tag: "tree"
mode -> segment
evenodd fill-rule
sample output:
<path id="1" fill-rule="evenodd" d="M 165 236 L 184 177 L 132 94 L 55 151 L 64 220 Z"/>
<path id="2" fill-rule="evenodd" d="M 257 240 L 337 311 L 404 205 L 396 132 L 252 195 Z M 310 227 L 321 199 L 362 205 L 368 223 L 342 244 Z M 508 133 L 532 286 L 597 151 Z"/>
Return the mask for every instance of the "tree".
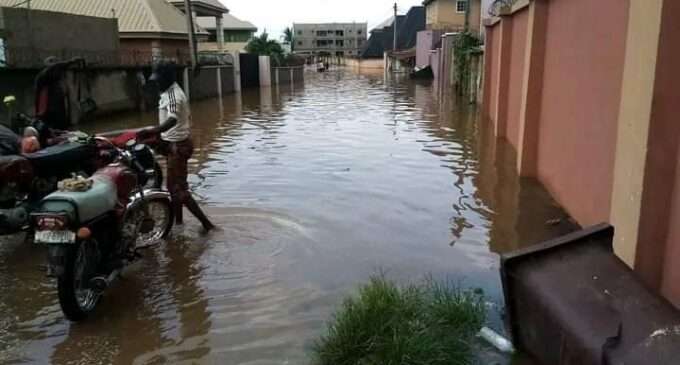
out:
<path id="1" fill-rule="evenodd" d="M 265 30 L 259 37 L 255 37 L 250 40 L 245 49 L 249 53 L 253 54 L 270 56 L 275 65 L 279 65 L 283 59 L 284 51 L 280 43 L 274 39 L 270 39 L 268 34 Z"/>
<path id="2" fill-rule="evenodd" d="M 291 52 L 294 51 L 294 41 L 295 39 L 293 29 L 289 27 L 288 27 L 284 29 L 284 34 L 283 36 L 284 42 L 289 43 L 291 48 Z"/>

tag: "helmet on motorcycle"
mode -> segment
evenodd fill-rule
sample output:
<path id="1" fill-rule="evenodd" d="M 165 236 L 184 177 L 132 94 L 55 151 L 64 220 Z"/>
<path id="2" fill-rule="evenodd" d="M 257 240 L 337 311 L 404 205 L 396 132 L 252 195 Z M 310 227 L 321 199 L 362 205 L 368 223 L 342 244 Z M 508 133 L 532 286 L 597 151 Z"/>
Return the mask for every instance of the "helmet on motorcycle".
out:
<path id="1" fill-rule="evenodd" d="M 172 84 L 176 82 L 176 64 L 166 61 L 159 61 L 154 64 L 151 76 L 150 75 L 149 81 L 155 81 L 158 85 L 161 92 L 166 91 Z"/>

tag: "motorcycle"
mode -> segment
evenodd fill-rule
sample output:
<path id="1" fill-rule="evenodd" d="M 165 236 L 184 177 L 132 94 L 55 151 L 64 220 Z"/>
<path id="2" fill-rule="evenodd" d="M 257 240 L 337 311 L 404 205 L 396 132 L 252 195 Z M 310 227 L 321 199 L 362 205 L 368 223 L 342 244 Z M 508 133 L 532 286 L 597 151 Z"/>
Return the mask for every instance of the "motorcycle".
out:
<path id="1" fill-rule="evenodd" d="M 97 151 L 96 146 L 88 141 L 69 141 L 58 145 L 47 147 L 35 153 L 16 155 L 0 156 L 0 235 L 7 235 L 17 233 L 27 228 L 29 214 L 40 200 L 56 189 L 58 181 L 68 177 L 75 173 L 90 175 L 97 169 L 96 161 Z"/>
<path id="2" fill-rule="evenodd" d="M 97 172 L 87 181 L 87 186 L 79 191 L 57 191 L 45 197 L 38 208 L 31 216 L 35 231 L 34 242 L 47 247 L 48 255 L 48 273 L 56 278 L 60 306 L 66 318 L 72 321 L 84 320 L 94 311 L 102 295 L 120 275 L 123 269 L 141 257 L 139 252 L 167 237 L 173 225 L 174 217 L 170 195 L 167 191 L 144 188 L 147 177 L 145 165 L 153 158 L 150 149 L 145 145 L 128 141 L 126 149 L 119 149 L 115 161 Z"/>
<path id="3" fill-rule="evenodd" d="M 29 215 L 43 198 L 56 190 L 58 181 L 68 178 L 74 174 L 90 176 L 99 169 L 108 165 L 116 159 L 119 150 L 126 148 L 128 142 L 136 143 L 136 131 L 128 131 L 114 138 L 108 138 L 100 136 L 94 137 L 77 132 L 62 132 L 59 143 L 29 154 L 0 156 L 0 236 L 18 233 L 29 227 Z M 155 189 L 161 189 L 163 181 L 162 169 L 151 152 L 151 157 L 143 160 L 146 175 L 145 182 Z M 41 122 L 20 114 L 17 118 L 30 125 L 36 125 Z M 150 138 L 148 142 L 155 143 L 155 138 Z"/>

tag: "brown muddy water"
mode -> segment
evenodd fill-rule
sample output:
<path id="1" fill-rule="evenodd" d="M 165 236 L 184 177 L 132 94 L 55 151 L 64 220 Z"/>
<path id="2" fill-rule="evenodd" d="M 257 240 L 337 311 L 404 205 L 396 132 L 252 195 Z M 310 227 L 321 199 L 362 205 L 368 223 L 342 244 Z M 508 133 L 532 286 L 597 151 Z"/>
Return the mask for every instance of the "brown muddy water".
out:
<path id="1" fill-rule="evenodd" d="M 398 281 L 419 280 L 430 274 L 439 279 L 456 281 L 465 287 L 484 289 L 489 302 L 491 326 L 502 331 L 498 253 L 529 245 L 572 229 L 571 224 L 546 225 L 546 221 L 566 216 L 536 181 L 517 178 L 513 148 L 494 139 L 474 107 L 456 104 L 451 97 L 441 98 L 431 84 L 340 70 L 323 74 L 307 73 L 306 85 L 244 92 L 193 104 L 195 152 L 190 181 L 194 192 L 223 231 L 201 237 L 196 221 L 177 228 L 169 242 L 148 252 L 104 298 L 95 316 L 85 323 L 74 325 L 62 319 L 53 281 L 43 276 L 44 250 L 24 244 L 20 236 L 3 240 L 0 246 L 0 364 L 54 363 L 61 364 L 309 364 L 309 349 L 337 305 L 372 274 L 382 270 Z M 118 117 L 84 127 L 92 132 L 155 124 L 154 113 Z"/>

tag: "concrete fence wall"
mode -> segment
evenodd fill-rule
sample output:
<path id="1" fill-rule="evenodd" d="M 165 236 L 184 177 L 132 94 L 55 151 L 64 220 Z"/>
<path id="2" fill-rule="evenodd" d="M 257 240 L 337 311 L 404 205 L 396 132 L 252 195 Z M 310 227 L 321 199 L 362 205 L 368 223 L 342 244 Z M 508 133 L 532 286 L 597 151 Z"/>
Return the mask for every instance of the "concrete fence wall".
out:
<path id="1" fill-rule="evenodd" d="M 142 110 L 155 107 L 153 98 L 145 90 L 146 79 L 151 71 L 149 67 L 113 67 L 111 68 L 89 68 L 85 70 L 70 70 L 66 73 L 63 84 L 66 91 L 71 113 L 71 120 L 74 125 L 85 121 L 80 110 L 80 101 L 90 98 L 97 103 L 97 114 L 102 115 L 134 110 Z M 234 68 L 230 66 L 204 66 L 197 73 L 190 75 L 184 72 L 189 79 L 190 89 L 186 89 L 186 77 L 179 80 L 182 85 L 193 100 L 215 97 L 235 91 Z M 0 69 L 0 100 L 9 94 L 17 97 L 17 103 L 13 112 L 22 112 L 30 115 L 34 115 L 35 103 L 34 79 L 39 71 L 26 69 L 20 70 Z M 0 103 L 0 120 L 7 120 L 9 111 L 5 110 L 5 106 Z"/>
<path id="2" fill-rule="evenodd" d="M 538 178 L 578 223 L 585 226 L 607 221 L 616 226 L 615 252 L 633 268 L 650 288 L 658 290 L 680 307 L 680 144 L 680 124 L 677 117 L 680 85 L 674 76 L 680 60 L 680 2 L 673 0 L 529 0 L 517 2 L 510 11 L 486 23 L 487 38 L 485 68 L 486 74 L 483 113 L 495 130 L 496 136 L 508 139 L 517 151 L 517 170 L 523 175 Z"/>
<path id="3" fill-rule="evenodd" d="M 362 59 L 356 58 L 344 58 L 344 64 L 349 67 L 359 70 L 363 69 L 368 70 L 384 70 L 385 66 L 385 62 L 383 58 Z"/>
<path id="4" fill-rule="evenodd" d="M 283 85 L 287 84 L 304 82 L 304 65 L 299 66 L 287 67 L 276 67 L 272 68 L 272 83 L 275 85 Z"/>
<path id="5" fill-rule="evenodd" d="M 517 150 L 520 169 L 523 174 L 537 176 L 555 197 L 582 226 L 608 221 L 615 149 L 616 129 L 623 70 L 628 11 L 628 1 L 614 0 L 553 0 L 548 2 L 538 1 L 516 8 L 488 27 L 487 62 L 491 68 L 486 90 L 491 94 L 483 111 L 496 126 L 497 135 L 508 139 Z M 530 78 L 540 76 L 541 80 L 534 85 L 528 85 Z M 527 122 L 527 114 L 537 120 Z M 534 92 L 529 101 L 526 93 L 530 91 Z M 532 102 L 530 106 L 534 110 L 527 110 L 527 101 Z"/>

